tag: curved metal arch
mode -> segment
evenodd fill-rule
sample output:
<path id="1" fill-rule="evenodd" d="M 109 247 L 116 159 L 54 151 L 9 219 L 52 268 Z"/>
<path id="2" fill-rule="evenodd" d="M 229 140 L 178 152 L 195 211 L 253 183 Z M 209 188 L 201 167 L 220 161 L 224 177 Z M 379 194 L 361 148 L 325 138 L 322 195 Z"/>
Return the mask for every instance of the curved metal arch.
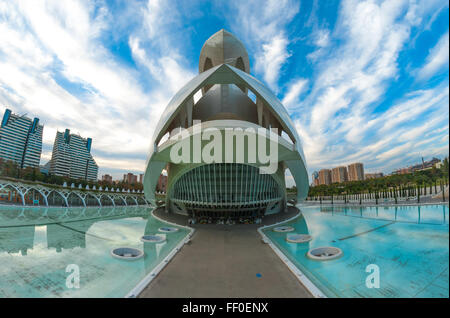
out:
<path id="1" fill-rule="evenodd" d="M 183 109 L 193 106 L 193 96 L 198 90 L 207 85 L 216 84 L 234 84 L 240 86 L 244 86 L 252 91 L 260 102 L 280 124 L 282 129 L 286 132 L 294 143 L 292 150 L 298 153 L 300 157 L 301 164 L 296 163 L 297 160 L 292 160 L 286 161 L 287 167 L 295 174 L 297 187 L 302 186 L 307 190 L 309 186 L 308 184 L 307 167 L 300 139 L 291 118 L 282 104 L 274 94 L 267 87 L 254 77 L 236 68 L 226 64 L 221 64 L 206 71 L 198 75 L 177 92 L 167 106 L 157 125 L 152 141 L 149 155 L 146 162 L 146 172 L 153 171 L 153 174 L 160 171 L 164 168 L 165 164 L 154 159 L 154 155 L 158 153 L 158 144 L 161 139 L 166 133 L 172 123 Z M 148 188 L 153 189 L 155 181 L 147 172 L 144 176 L 144 184 L 148 185 Z M 146 190 L 146 196 L 150 195 L 150 203 L 154 203 L 153 195 Z M 303 199 L 304 195 L 298 192 L 297 196 L 299 201 Z"/>
<path id="2" fill-rule="evenodd" d="M 75 194 L 76 195 L 81 199 L 84 206 L 85 208 L 86 206 L 86 204 L 84 198 L 76 191 L 70 191 L 67 196 L 67 199 L 71 194 Z"/>
<path id="3" fill-rule="evenodd" d="M 145 197 L 146 196 L 143 196 L 141 197 L 144 202 L 144 204 L 148 205 L 152 205 L 151 204 Z"/>
<path id="4" fill-rule="evenodd" d="M 21 190 L 12 183 L 9 182 L 3 185 L 3 188 L 7 187 L 5 186 L 10 186 L 16 190 L 16 191 L 21 192 Z"/>
<path id="5" fill-rule="evenodd" d="M 38 191 L 42 196 L 44 199 L 46 206 L 48 206 L 48 202 L 47 197 L 39 188 L 34 188 L 34 190 Z"/>
<path id="6" fill-rule="evenodd" d="M 285 108 L 275 95 L 263 84 L 258 80 L 249 74 L 227 64 L 221 64 L 206 71 L 198 75 L 177 92 L 165 109 L 161 118 L 157 125 L 152 141 L 151 147 L 155 147 L 179 112 L 184 105 L 199 89 L 208 84 L 237 84 L 244 85 L 248 88 L 268 106 L 272 113 L 278 120 L 286 132 L 292 139 L 296 145 L 298 150 L 302 157 L 303 161 L 305 161 L 300 139 L 294 125 Z"/>
<path id="7" fill-rule="evenodd" d="M 85 193 L 84 196 L 85 200 L 87 197 L 88 196 L 94 197 L 97 201 L 99 205 L 99 207 L 103 207 L 102 206 L 101 202 L 98 196 L 94 193 L 93 193 L 87 192 L 89 193 Z"/>
<path id="8" fill-rule="evenodd" d="M 298 189 L 303 189 L 297 192 L 297 196 L 299 201 L 306 197 L 308 190 L 308 184 L 307 167 L 299 152 L 293 149 L 293 145 L 279 136 L 275 136 L 278 138 L 279 154 L 278 160 L 285 162 L 287 167 L 291 170 L 293 177 Z M 150 201 L 153 206 L 155 204 L 154 197 L 154 190 L 156 186 L 157 180 L 162 169 L 166 166 L 167 160 L 164 160 L 164 153 L 181 140 L 175 141 L 168 140 L 159 147 L 159 151 L 151 154 L 144 178 L 145 191 L 146 196 Z M 255 128 L 255 134 L 259 126 L 253 123 L 235 120 L 229 121 L 217 120 L 202 123 L 202 128 L 206 129 L 212 127 L 221 130 L 230 127 L 240 127 Z M 187 128 L 188 133 L 180 139 L 191 138 L 194 134 L 194 126 Z M 192 169 L 200 165 L 204 163 L 193 163 L 185 169 Z M 171 184 L 177 180 L 172 179 L 170 183 Z M 201 134 L 201 131 L 196 132 Z"/>
<path id="9" fill-rule="evenodd" d="M 126 206 L 127 206 L 126 201 L 122 196 L 123 195 L 117 194 L 112 194 L 111 196 L 113 199 L 114 202 L 114 199 L 118 198 L 122 200 L 122 201 L 125 205 Z M 115 204 L 115 202 L 113 203 Z M 117 205 L 113 205 L 115 206 Z"/>
<path id="10" fill-rule="evenodd" d="M 104 193 L 100 195 L 100 199 L 104 196 L 108 198 L 112 203 L 112 204 L 115 208 L 115 203 L 113 199 L 109 194 L 105 193 Z"/>
<path id="11" fill-rule="evenodd" d="M 25 204 L 24 194 L 23 194 L 21 189 L 17 187 L 13 184 L 9 182 L 5 184 L 4 184 L 2 188 L 6 188 L 8 186 L 12 187 L 14 189 L 20 194 L 22 202 L 22 205 L 26 205 Z"/>
<path id="12" fill-rule="evenodd" d="M 51 191 L 53 189 L 49 189 L 45 187 L 39 185 L 35 188 L 38 189 L 44 194 L 42 195 L 48 196 L 48 195 Z"/>
<path id="13" fill-rule="evenodd" d="M 124 204 L 124 206 L 128 206 L 125 198 L 129 197 L 138 205 L 140 204 L 138 199 L 138 195 L 136 195 L 125 193 L 113 193 L 111 194 L 103 192 L 99 193 L 93 193 L 89 192 L 81 193 L 78 191 L 70 189 L 62 188 L 61 189 L 49 188 L 40 185 L 36 186 L 32 185 L 9 182 L 4 183 L 0 182 L 0 189 L 4 189 L 8 187 L 17 192 L 20 196 L 22 201 L 22 205 L 25 205 L 25 201 L 24 197 L 29 190 L 34 190 L 40 193 L 44 199 L 46 206 L 50 206 L 49 205 L 48 197 L 54 192 L 62 198 L 64 203 L 66 207 L 69 207 L 68 197 L 73 194 L 77 196 L 82 202 L 84 207 L 88 207 L 87 206 L 85 198 L 89 195 L 93 197 L 98 201 L 99 207 L 102 207 L 101 200 L 102 197 L 105 196 L 112 202 L 113 207 L 116 207 L 115 198 L 120 199 Z M 144 204 L 149 204 L 144 195 L 139 196 L 144 202 Z"/>
<path id="14" fill-rule="evenodd" d="M 136 196 L 136 198 L 139 204 L 139 199 L 142 199 L 144 203 L 144 204 L 148 205 L 148 203 L 145 199 L 145 196 Z"/>
<path id="15" fill-rule="evenodd" d="M 139 205 L 136 198 L 134 196 L 130 195 L 129 195 L 125 197 L 128 197 L 134 200 L 136 204 L 136 206 Z"/>
<path id="16" fill-rule="evenodd" d="M 118 194 L 117 197 L 121 199 L 122 199 L 123 203 L 124 201 L 125 206 L 128 206 L 127 202 L 126 204 L 126 198 L 125 200 L 123 196 Z"/>
<path id="17" fill-rule="evenodd" d="M 41 194 L 44 199 L 44 201 L 47 207 L 48 205 L 47 196 L 42 192 L 40 188 L 32 186 L 28 187 L 24 187 L 26 188 L 26 191 L 22 194 L 25 196 L 26 192 L 27 194 L 29 190 L 33 190 L 37 191 Z"/>
<path id="18" fill-rule="evenodd" d="M 68 200 L 67 202 L 67 197 L 62 194 L 64 193 L 60 193 L 62 192 L 55 190 L 57 189 L 52 189 L 48 192 L 47 197 L 48 199 L 48 197 L 52 192 L 56 193 L 62 197 L 66 205 L 66 207 L 69 207 Z"/>

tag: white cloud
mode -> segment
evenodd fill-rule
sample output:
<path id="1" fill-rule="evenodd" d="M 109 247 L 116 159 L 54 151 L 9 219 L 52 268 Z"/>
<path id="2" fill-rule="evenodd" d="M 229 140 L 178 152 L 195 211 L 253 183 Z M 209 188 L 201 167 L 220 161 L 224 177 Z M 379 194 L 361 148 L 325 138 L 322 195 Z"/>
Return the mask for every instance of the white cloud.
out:
<path id="1" fill-rule="evenodd" d="M 447 70 L 448 72 L 449 58 L 449 34 L 448 32 L 442 36 L 439 40 L 435 47 L 431 49 L 427 58 L 425 64 L 418 72 L 418 78 L 423 80 L 428 78 L 432 76 L 437 73 Z"/>
<path id="2" fill-rule="evenodd" d="M 448 87 L 445 83 L 433 89 L 419 90 L 404 97 L 396 104 L 387 106 L 385 110 L 376 110 L 377 105 L 384 99 L 387 87 L 399 77 L 398 55 L 406 47 L 411 35 L 412 28 L 422 21 L 424 15 L 432 13 L 432 5 L 426 11 L 422 5 L 406 1 L 348 1 L 342 2 L 334 31 L 316 31 L 312 37 L 314 45 L 318 48 L 309 58 L 313 63 L 314 81 L 310 80 L 310 90 L 300 103 L 290 105 L 291 110 L 297 114 L 296 126 L 302 140 L 309 168 L 313 170 L 361 161 L 371 168 L 387 170 L 393 168 L 395 156 L 403 156 L 416 146 L 415 140 L 442 127 L 443 121 L 448 120 L 448 113 L 444 109 L 448 104 Z M 288 90 L 284 99 L 291 99 L 292 91 Z M 335 42 L 343 43 L 338 46 L 332 47 Z M 422 151 L 427 145 L 420 145 Z M 435 135 L 442 136 L 443 132 Z"/>
<path id="3" fill-rule="evenodd" d="M 148 69 L 151 75 L 161 84 L 161 88 L 167 91 L 167 95 L 172 95 L 176 92 L 190 80 L 195 76 L 194 72 L 181 66 L 177 60 L 177 55 L 157 56 L 149 56 L 145 50 L 140 47 L 140 39 L 136 37 L 131 36 L 129 40 L 129 44 L 134 58 Z"/>
<path id="4" fill-rule="evenodd" d="M 53 145 L 56 131 L 68 128 L 74 133 L 93 138 L 93 153 L 102 171 L 119 168 L 126 169 L 144 170 L 144 162 L 150 142 L 151 136 L 160 114 L 173 94 L 194 73 L 179 63 L 177 54 L 166 47 L 164 41 L 154 41 L 155 54 L 150 55 L 143 49 L 143 56 L 152 60 L 158 67 L 157 72 L 148 76 L 158 84 L 146 92 L 138 78 L 141 69 L 128 67 L 116 60 L 104 43 L 103 35 L 112 33 L 116 26 L 115 21 L 106 7 L 99 3 L 84 1 L 20 1 L 16 2 L 0 1 L 0 96 L 1 109 L 10 108 L 15 112 L 39 117 L 44 125 L 43 143 Z M 145 37 L 143 30 L 150 30 L 150 20 L 146 19 L 154 2 L 150 1 L 148 6 L 144 4 L 129 6 L 136 11 L 132 15 L 140 26 L 131 36 L 142 41 L 148 41 L 153 34 L 149 31 Z M 42 163 L 49 159 L 49 153 L 43 153 Z M 153 30 L 158 30 L 159 21 L 154 21 Z M 111 154 L 110 158 L 103 158 L 103 153 Z M 143 160 L 134 160 L 137 155 Z M 171 34 L 165 34 L 167 40 Z"/>
<path id="5" fill-rule="evenodd" d="M 326 49 L 330 44 L 331 39 L 330 38 L 330 34 L 329 30 L 325 29 L 319 29 L 312 33 L 312 40 L 313 44 L 318 48 L 316 50 L 308 54 L 307 57 L 310 61 L 315 62 L 326 53 Z"/>
<path id="6" fill-rule="evenodd" d="M 289 40 L 287 33 L 286 27 L 298 13 L 300 9 L 299 2 L 291 0 L 270 0 L 263 3 L 257 0 L 252 1 L 239 1 L 231 3 L 233 10 L 237 12 L 226 16 L 237 35 L 242 35 L 242 39 L 248 44 L 246 48 L 250 47 L 256 51 L 254 55 L 255 59 L 254 67 L 257 74 L 261 74 L 266 82 L 274 91 L 278 91 L 278 81 L 282 67 L 291 55 L 288 50 Z"/>
<path id="7" fill-rule="evenodd" d="M 377 155 L 376 154 L 376 159 L 383 160 L 391 159 L 393 157 L 400 157 L 398 156 L 406 151 L 404 150 L 408 150 L 411 149 L 412 145 L 412 143 L 406 143 L 401 145 L 390 149 L 384 152 Z"/>
<path id="8" fill-rule="evenodd" d="M 277 35 L 269 42 L 262 45 L 262 51 L 256 57 L 255 69 L 260 71 L 264 73 L 264 80 L 272 87 L 276 87 L 281 67 L 290 55 L 287 51 L 288 40 L 282 35 Z"/>
<path id="9" fill-rule="evenodd" d="M 282 104 L 286 107 L 289 108 L 294 107 L 298 107 L 297 103 L 300 101 L 298 100 L 301 95 L 306 89 L 308 84 L 308 80 L 303 78 L 301 78 L 293 81 L 292 81 L 288 87 L 288 89 L 282 100 Z"/>
<path id="10" fill-rule="evenodd" d="M 423 90 L 409 94 L 409 98 L 404 102 L 397 105 L 394 105 L 381 116 L 380 116 L 370 123 L 373 123 L 377 122 L 383 125 L 379 128 L 380 132 L 385 133 L 393 130 L 405 123 L 407 123 L 419 117 L 418 116 L 427 112 L 432 108 L 442 106 L 448 101 L 449 95 L 449 86 L 445 87 L 438 87 L 437 89 Z M 439 117 L 444 114 L 437 114 Z"/>
<path id="11" fill-rule="evenodd" d="M 325 29 L 321 29 L 316 32 L 316 36 L 314 42 L 315 45 L 319 47 L 325 47 L 329 45 L 330 39 L 329 31 Z"/>

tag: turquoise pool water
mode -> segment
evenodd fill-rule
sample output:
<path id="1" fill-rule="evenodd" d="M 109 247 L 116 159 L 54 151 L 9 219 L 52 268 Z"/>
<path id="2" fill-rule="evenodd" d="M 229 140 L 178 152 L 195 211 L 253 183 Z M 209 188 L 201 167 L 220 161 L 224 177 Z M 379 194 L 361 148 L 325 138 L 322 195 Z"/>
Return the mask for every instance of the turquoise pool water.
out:
<path id="1" fill-rule="evenodd" d="M 146 207 L 86 208 L 25 208 L 0 206 L 0 297 L 124 297 L 175 248 L 178 243 L 188 235 L 188 230 L 181 228 L 176 232 L 165 234 L 158 231 L 159 227 L 168 225 L 150 216 L 150 209 Z M 145 254 L 142 259 L 131 261 L 121 260 L 111 257 L 110 250 L 121 246 L 132 247 L 142 249 Z M 66 272 L 66 267 L 72 263 L 78 266 L 80 279 L 79 288 L 67 288 L 66 281 L 73 270 Z M 139 238 L 145 234 L 156 234 L 164 236 L 166 240 L 161 243 L 142 243 Z"/>
<path id="2" fill-rule="evenodd" d="M 290 233 L 308 233 L 314 238 L 308 243 L 297 244 L 285 241 L 287 233 L 274 232 L 272 227 L 263 231 L 274 243 L 323 293 L 329 297 L 449 297 L 449 205 L 427 205 L 425 206 L 378 207 L 333 207 L 300 207 L 303 215 L 283 225 L 293 226 L 296 230 Z M 344 255 L 336 260 L 318 261 L 307 258 L 306 254 L 309 249 L 321 246 L 334 246 L 342 249 Z M 373 264 L 379 267 L 380 288 L 367 288 L 366 279 L 373 271 L 366 272 L 366 266 Z"/>

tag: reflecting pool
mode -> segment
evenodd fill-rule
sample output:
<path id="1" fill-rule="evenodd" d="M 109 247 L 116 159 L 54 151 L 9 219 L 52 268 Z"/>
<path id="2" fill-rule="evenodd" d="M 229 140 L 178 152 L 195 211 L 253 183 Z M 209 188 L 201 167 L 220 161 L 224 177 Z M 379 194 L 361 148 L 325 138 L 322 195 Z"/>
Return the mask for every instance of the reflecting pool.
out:
<path id="1" fill-rule="evenodd" d="M 422 206 L 372 207 L 300 207 L 303 215 L 285 224 L 296 228 L 292 233 L 312 235 L 312 240 L 307 243 L 291 243 L 286 241 L 286 233 L 279 233 L 268 227 L 263 231 L 281 251 L 328 297 L 449 297 L 449 238 L 448 205 L 424 205 Z M 337 259 L 324 261 L 313 260 L 306 257 L 308 250 L 319 246 L 333 246 L 342 249 L 344 255 Z M 373 275 L 379 272 L 379 288 L 375 288 Z M 375 265 L 378 270 L 374 270 L 371 264 Z"/>
<path id="2" fill-rule="evenodd" d="M 166 224 L 150 216 L 151 209 L 147 207 L 85 208 L 27 208 L 7 206 L 0 206 L 0 297 L 124 297 L 174 249 L 190 232 L 182 227 L 174 233 L 162 233 L 157 230 Z M 144 257 L 131 261 L 117 259 L 111 256 L 110 251 L 114 248 L 123 246 L 137 248 L 144 251 Z M 140 240 L 141 236 L 154 234 L 162 236 L 166 239 L 159 243 L 147 243 Z M 73 276 L 76 272 L 72 263 L 79 271 L 79 289 L 74 283 Z"/>

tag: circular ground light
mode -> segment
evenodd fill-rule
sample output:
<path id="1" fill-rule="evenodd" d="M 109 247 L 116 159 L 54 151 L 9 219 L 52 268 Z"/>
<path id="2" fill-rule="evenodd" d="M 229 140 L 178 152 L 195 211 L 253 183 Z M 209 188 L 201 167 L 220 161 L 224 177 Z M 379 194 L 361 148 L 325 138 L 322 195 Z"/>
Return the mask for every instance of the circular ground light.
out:
<path id="1" fill-rule="evenodd" d="M 178 228 L 170 227 L 163 227 L 159 228 L 160 233 L 161 232 L 168 233 L 177 232 L 178 230 Z"/>
<path id="2" fill-rule="evenodd" d="M 126 260 L 135 260 L 140 258 L 144 255 L 143 251 L 140 250 L 135 248 L 125 247 L 121 247 L 111 250 L 111 255 L 116 258 Z"/>
<path id="3" fill-rule="evenodd" d="M 290 226 L 278 226 L 280 227 L 275 227 L 273 230 L 273 231 L 278 232 L 289 232 L 294 231 L 294 228 Z"/>
<path id="4" fill-rule="evenodd" d="M 307 234 L 288 234 L 286 237 L 286 241 L 293 243 L 303 243 L 308 242 L 312 240 L 312 236 Z"/>
<path id="5" fill-rule="evenodd" d="M 165 241 L 165 238 L 161 236 L 155 235 L 143 235 L 140 240 L 143 242 L 150 243 L 159 243 Z"/>
<path id="6" fill-rule="evenodd" d="M 340 257 L 343 253 L 341 249 L 336 247 L 333 247 L 328 246 L 324 247 L 320 247 L 312 249 L 308 251 L 307 256 L 311 259 L 318 260 L 322 261 L 335 259 Z"/>

